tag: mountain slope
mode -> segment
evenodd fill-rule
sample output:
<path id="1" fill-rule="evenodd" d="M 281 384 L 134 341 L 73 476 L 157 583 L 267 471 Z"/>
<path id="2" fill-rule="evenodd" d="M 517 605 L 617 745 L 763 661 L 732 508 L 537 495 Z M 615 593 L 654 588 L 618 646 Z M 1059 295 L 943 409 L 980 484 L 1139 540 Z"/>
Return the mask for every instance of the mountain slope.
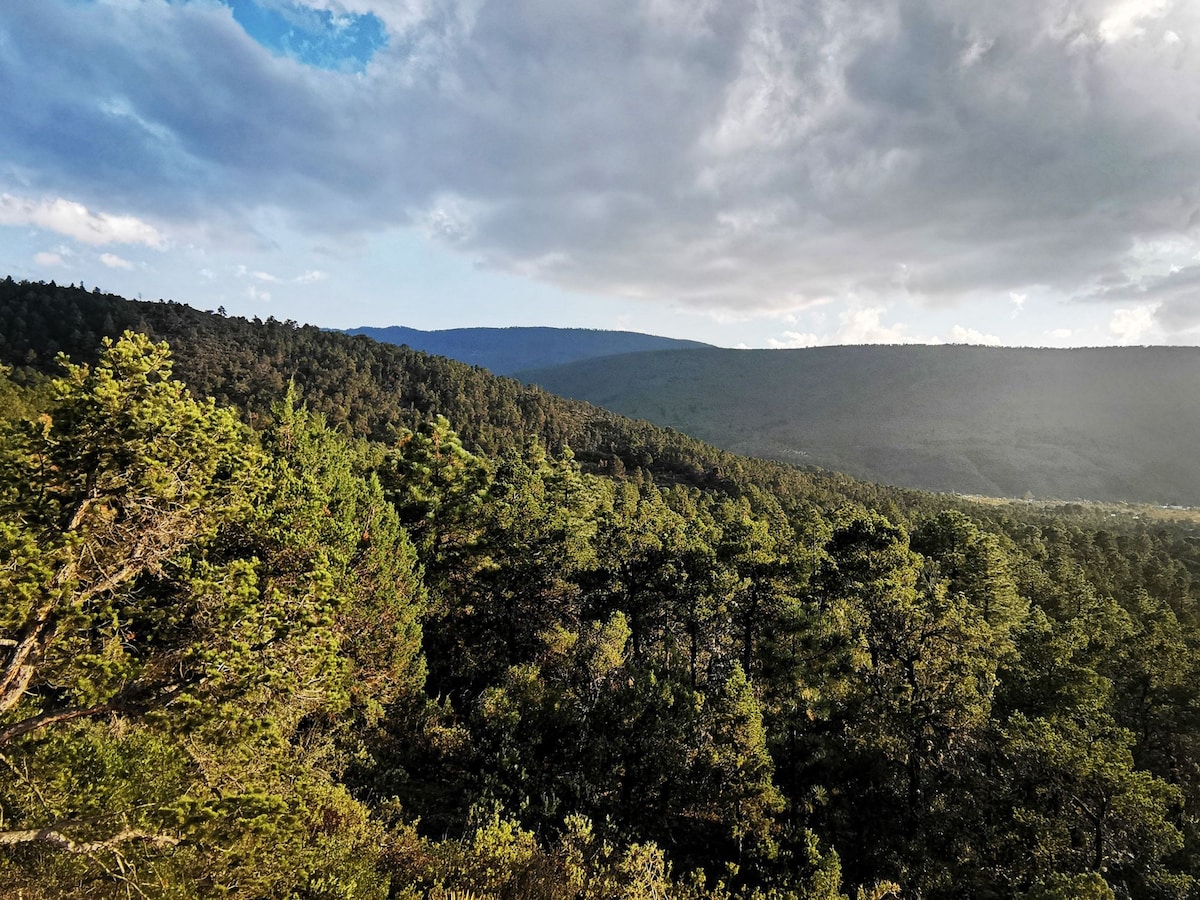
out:
<path id="1" fill-rule="evenodd" d="M 924 489 L 985 494 L 1200 504 L 1200 407 L 1200 348 L 1102 348 L 1067 350 L 1011 349 L 959 346 L 847 346 L 788 351 L 743 351 L 712 349 L 633 355 L 520 373 L 519 377 L 555 393 L 584 400 L 683 431 L 735 452 L 833 468 L 861 478 Z"/>
<path id="2" fill-rule="evenodd" d="M 346 334 L 367 336 L 384 343 L 401 345 L 489 369 L 495 374 L 508 375 L 518 370 L 556 366 L 586 359 L 636 352 L 707 347 L 700 342 L 680 340 L 632 332 L 588 329 L 540 327 L 470 328 L 426 331 L 400 326 L 364 327 L 346 330 Z"/>

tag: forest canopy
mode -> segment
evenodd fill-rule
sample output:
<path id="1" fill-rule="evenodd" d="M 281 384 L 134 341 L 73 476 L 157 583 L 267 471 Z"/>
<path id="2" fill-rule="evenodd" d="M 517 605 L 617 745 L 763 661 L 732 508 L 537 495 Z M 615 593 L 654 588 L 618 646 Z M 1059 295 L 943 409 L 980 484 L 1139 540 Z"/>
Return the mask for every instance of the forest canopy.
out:
<path id="1" fill-rule="evenodd" d="M 292 373 L 248 406 L 179 380 L 171 348 L 134 332 L 114 335 L 48 380 L 23 359 L 0 382 L 0 893 L 30 897 L 796 897 L 1188 898 L 1198 896 L 1200 771 L 1197 536 L 1192 524 L 979 506 L 718 457 L 679 436 L 677 462 L 624 465 L 637 451 L 615 445 L 583 462 L 570 443 L 544 439 L 584 408 L 545 401 L 543 422 L 523 420 L 492 431 L 449 414 L 481 372 L 421 358 L 418 368 L 458 373 L 458 385 L 431 380 L 429 406 L 375 435 L 321 411 Z M 240 333 L 305 332 L 289 325 L 238 324 L 188 311 L 238 358 Z M 609 437 L 638 431 L 614 418 Z M 284 355 L 274 372 L 302 364 Z"/>

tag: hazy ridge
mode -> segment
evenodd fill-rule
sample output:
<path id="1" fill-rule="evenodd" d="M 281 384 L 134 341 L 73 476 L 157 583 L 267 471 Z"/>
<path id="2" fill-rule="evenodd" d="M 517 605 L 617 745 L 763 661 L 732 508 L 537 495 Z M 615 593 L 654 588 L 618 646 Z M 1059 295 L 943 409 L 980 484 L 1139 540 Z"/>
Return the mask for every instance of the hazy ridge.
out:
<path id="1" fill-rule="evenodd" d="M 1194 401 L 1200 391 L 1200 348 L 1120 347 L 1063 350 L 943 346 L 842 346 L 789 351 L 705 349 L 610 358 L 520 373 L 521 378 L 551 391 L 680 430 L 735 452 L 833 468 L 862 478 L 922 489 L 996 495 L 1125 500 L 1188 505 L 1200 503 L 1200 418 Z"/>
<path id="2" fill-rule="evenodd" d="M 634 352 L 657 351 L 708 347 L 703 343 L 625 331 L 550 327 L 462 328 L 428 331 L 401 326 L 363 327 L 345 330 L 347 334 L 367 336 L 384 343 L 401 345 L 485 368 L 496 374 L 509 375 L 519 370 L 561 365 L 587 359 L 611 356 Z"/>

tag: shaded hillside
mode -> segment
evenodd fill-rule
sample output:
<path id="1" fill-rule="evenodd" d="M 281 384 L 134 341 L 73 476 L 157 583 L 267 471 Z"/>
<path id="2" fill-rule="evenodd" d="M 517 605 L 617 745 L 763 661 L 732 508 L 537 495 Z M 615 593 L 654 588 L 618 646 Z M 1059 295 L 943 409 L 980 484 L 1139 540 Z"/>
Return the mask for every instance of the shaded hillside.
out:
<path id="1" fill-rule="evenodd" d="M 381 327 L 363 327 L 346 330 L 347 334 L 368 336 L 380 342 L 401 345 L 486 368 L 496 374 L 508 375 L 520 370 L 561 365 L 582 360 L 636 352 L 698 348 L 709 346 L 698 342 L 673 339 L 632 332 L 588 329 L 536 327 L 484 328 L 466 328 L 426 331 L 400 326 Z"/>
<path id="2" fill-rule="evenodd" d="M 1200 505 L 1200 409 L 1200 348 L 1007 349 L 960 346 L 857 346 L 784 351 L 693 350 L 666 354 L 642 354 L 523 373 L 522 378 L 558 393 L 678 429 L 735 452 L 831 468 L 862 478 L 922 489 L 1008 496 L 1111 499 Z"/>

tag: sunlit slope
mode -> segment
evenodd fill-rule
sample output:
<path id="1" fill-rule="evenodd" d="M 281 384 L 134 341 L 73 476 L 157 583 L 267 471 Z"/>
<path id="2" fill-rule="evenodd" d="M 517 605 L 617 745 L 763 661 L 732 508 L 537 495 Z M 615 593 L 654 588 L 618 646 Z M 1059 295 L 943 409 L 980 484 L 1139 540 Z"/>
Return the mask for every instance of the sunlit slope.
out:
<path id="1" fill-rule="evenodd" d="M 736 452 L 824 466 L 868 479 L 926 489 L 997 495 L 1128 500 L 1191 505 L 1200 503 L 1200 348 L 1013 349 L 958 346 L 854 346 L 785 351 L 693 350 L 625 356 L 521 373 L 522 378 L 555 392 L 678 429 Z"/>

